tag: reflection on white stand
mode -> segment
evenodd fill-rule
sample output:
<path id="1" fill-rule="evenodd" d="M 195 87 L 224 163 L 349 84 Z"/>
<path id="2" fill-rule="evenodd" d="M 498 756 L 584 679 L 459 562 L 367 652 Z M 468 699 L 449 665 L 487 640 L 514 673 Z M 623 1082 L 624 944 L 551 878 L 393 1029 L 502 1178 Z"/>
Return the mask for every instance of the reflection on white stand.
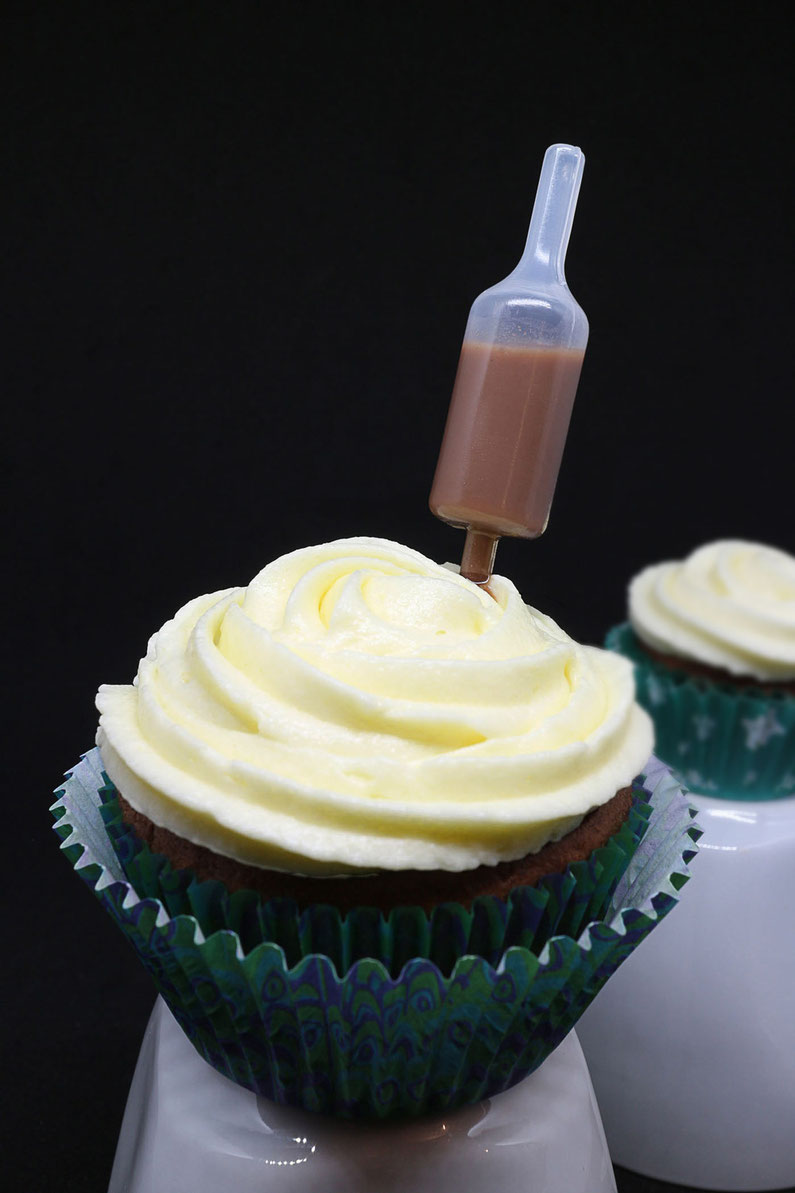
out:
<path id="1" fill-rule="evenodd" d="M 269 1193 L 494 1193 L 614 1193 L 616 1188 L 597 1106 L 581 1049 L 573 1031 L 537 1072 L 509 1091 L 477 1105 L 407 1123 L 381 1125 L 353 1124 L 282 1107 L 258 1097 L 221 1076 L 200 1058 L 159 998 L 145 1034 L 128 1100 L 108 1193 Z"/>
<path id="2" fill-rule="evenodd" d="M 678 906 L 611 979 L 578 1024 L 578 1033 L 590 1068 L 614 1162 L 646 1175 L 703 1189 L 738 1191 L 785 1189 L 795 1185 L 795 800 L 740 802 L 693 795 L 703 835 L 691 879 Z"/>

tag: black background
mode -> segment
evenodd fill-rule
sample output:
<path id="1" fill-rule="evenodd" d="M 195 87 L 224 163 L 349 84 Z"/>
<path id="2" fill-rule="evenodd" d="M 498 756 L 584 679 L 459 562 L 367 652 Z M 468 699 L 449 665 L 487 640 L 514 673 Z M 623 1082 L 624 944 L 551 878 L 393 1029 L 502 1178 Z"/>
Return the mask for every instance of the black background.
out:
<path id="1" fill-rule="evenodd" d="M 790 69 L 785 4 L 617 3 L 404 5 L 127 3 L 6 6 L 4 21 L 6 146 L 2 187 L 6 427 L 9 733 L 4 854 L 6 961 L 4 1163 L 23 1189 L 104 1190 L 129 1081 L 153 994 L 133 955 L 60 857 L 45 809 L 62 773 L 93 743 L 97 684 L 131 680 L 149 634 L 194 594 L 245 582 L 274 556 L 300 545 L 356 533 L 397 538 L 438 559 L 458 559 L 463 536 L 433 519 L 426 504 L 468 309 L 475 296 L 509 271 L 521 254 L 544 148 L 557 140 L 582 145 L 587 163 L 566 268 L 572 290 L 590 318 L 591 336 L 548 532 L 540 541 L 502 543 L 497 568 L 580 640 L 596 642 L 623 613 L 626 579 L 642 566 L 719 537 L 745 537 L 793 549 Z M 619 1173 L 622 1191 L 658 1187 Z"/>

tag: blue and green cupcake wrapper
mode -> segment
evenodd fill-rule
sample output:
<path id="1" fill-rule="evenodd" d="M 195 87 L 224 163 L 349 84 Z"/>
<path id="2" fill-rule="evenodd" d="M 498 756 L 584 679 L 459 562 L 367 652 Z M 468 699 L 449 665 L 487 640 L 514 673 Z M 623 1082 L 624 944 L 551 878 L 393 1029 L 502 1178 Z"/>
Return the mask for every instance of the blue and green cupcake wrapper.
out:
<path id="1" fill-rule="evenodd" d="M 377 957 L 394 977 L 411 958 L 423 955 L 447 975 L 462 954 L 477 954 L 496 966 L 507 948 L 515 945 L 539 951 L 552 935 L 577 936 L 585 923 L 601 918 L 648 825 L 651 810 L 640 783 L 634 785 L 631 811 L 622 826 L 604 845 L 563 872 L 545 877 L 537 886 L 518 888 L 506 899 L 488 895 L 475 898 L 470 909 L 452 901 L 438 905 L 430 915 L 418 907 L 401 907 L 386 915 L 371 907 L 361 907 L 341 916 L 334 907 L 318 903 L 301 912 L 291 898 L 264 900 L 251 890 L 229 894 L 222 882 L 197 879 L 191 870 L 176 870 L 163 855 L 152 852 L 122 819 L 115 788 L 105 776 L 100 813 L 126 878 L 141 897 L 159 899 L 171 917 L 192 915 L 206 937 L 226 928 L 236 932 L 246 953 L 265 939 L 282 947 L 288 966 L 312 953 L 327 955 L 340 975 L 359 959 Z"/>
<path id="2" fill-rule="evenodd" d="M 655 723 L 655 749 L 688 787 L 702 794 L 719 798 L 759 801 L 795 796 L 795 695 L 784 691 L 761 691 L 751 687 L 721 683 L 668 667 L 649 656 L 629 623 L 624 623 L 609 630 L 605 646 L 633 661 L 638 701 L 647 709 Z"/>
<path id="3" fill-rule="evenodd" d="M 600 917 L 590 918 L 592 891 L 582 894 L 596 868 L 581 870 L 554 888 L 540 914 L 533 898 L 505 902 L 502 911 L 477 912 L 449 904 L 429 917 L 416 908 L 387 917 L 367 908 L 343 916 L 329 908 L 299 912 L 274 899 L 253 911 L 248 894 L 218 897 L 218 883 L 200 883 L 134 852 L 140 879 L 161 889 L 162 895 L 145 894 L 130 879 L 131 858 L 120 859 L 130 842 L 111 812 L 113 793 L 94 750 L 71 772 L 52 809 L 64 853 L 133 945 L 172 1012 L 201 1055 L 226 1077 L 276 1102 L 350 1118 L 387 1119 L 455 1108 L 500 1093 L 536 1069 L 565 1037 L 610 974 L 677 902 L 699 834 L 688 799 L 666 768 L 653 759 L 637 788 L 637 818 L 619 875 L 605 881 L 610 893 Z M 475 939 L 485 946 L 482 954 L 471 951 Z M 592 885 L 605 882 L 603 866 Z M 372 955 L 361 953 L 367 938 Z"/>

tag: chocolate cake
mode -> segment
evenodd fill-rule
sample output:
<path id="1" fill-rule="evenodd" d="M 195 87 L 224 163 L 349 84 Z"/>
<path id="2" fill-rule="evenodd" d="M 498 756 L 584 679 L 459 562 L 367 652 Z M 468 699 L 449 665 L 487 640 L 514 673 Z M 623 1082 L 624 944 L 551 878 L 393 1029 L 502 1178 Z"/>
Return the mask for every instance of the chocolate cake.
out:
<path id="1" fill-rule="evenodd" d="M 734 674 L 725 669 L 713 666 L 691 659 L 669 653 L 660 652 L 638 638 L 638 647 L 658 663 L 673 671 L 678 671 L 696 679 L 700 678 L 714 683 L 757 690 L 761 693 L 769 694 L 777 692 L 795 694 L 795 680 L 761 680 L 754 677 Z"/>
<path id="2" fill-rule="evenodd" d="M 385 912 L 402 905 L 420 906 L 427 912 L 443 902 L 454 901 L 468 907 L 478 895 L 494 895 L 505 898 L 517 886 L 533 886 L 545 875 L 563 872 L 571 863 L 585 859 L 618 830 L 630 811 L 632 798 L 629 786 L 587 814 L 578 826 L 558 841 L 548 843 L 540 850 L 522 858 L 460 872 L 433 870 L 384 871 L 360 877 L 306 877 L 248 865 L 209 850 L 154 824 L 150 819 L 133 809 L 123 796 L 118 796 L 123 818 L 152 851 L 166 856 L 176 869 L 190 869 L 201 879 L 220 880 L 231 893 L 243 889 L 253 890 L 264 898 L 291 897 L 302 907 L 325 902 L 344 912 L 356 906 L 374 906 Z"/>

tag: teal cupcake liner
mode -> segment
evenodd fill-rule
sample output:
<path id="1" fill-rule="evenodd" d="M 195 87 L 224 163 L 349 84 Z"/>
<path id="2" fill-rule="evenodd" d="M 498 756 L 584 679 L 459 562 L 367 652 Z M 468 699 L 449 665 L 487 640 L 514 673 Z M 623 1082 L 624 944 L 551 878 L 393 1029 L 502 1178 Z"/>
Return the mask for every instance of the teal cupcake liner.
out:
<path id="1" fill-rule="evenodd" d="M 521 918 L 514 905 L 497 917 L 496 930 L 484 912 L 476 929 L 477 914 L 449 904 L 440 925 L 417 909 L 408 909 L 407 938 L 377 912 L 362 908 L 343 917 L 329 908 L 321 914 L 330 953 L 316 949 L 320 930 L 311 915 L 263 904 L 258 918 L 246 897 L 228 896 L 220 912 L 215 883 L 200 883 L 136 855 L 139 872 L 155 869 L 168 898 L 142 894 L 126 875 L 114 840 L 102 814 L 114 802 L 97 751 L 90 752 L 69 776 L 52 809 L 63 852 L 133 945 L 183 1030 L 202 1056 L 226 1077 L 276 1102 L 348 1118 L 385 1119 L 450 1109 L 500 1093 L 536 1069 L 563 1039 L 609 976 L 676 903 L 700 834 L 685 795 L 666 767 L 653 759 L 637 786 L 645 831 L 635 829 L 636 842 L 599 918 L 587 920 L 590 897 L 576 898 L 577 874 L 564 875 L 565 910 L 550 910 L 551 898 L 526 932 L 528 943 L 495 947 L 492 931 L 507 937 L 503 924 Z M 466 946 L 480 932 L 489 956 L 459 952 L 465 924 Z M 375 956 L 359 955 L 364 941 L 359 912 L 367 925 Z M 283 945 L 263 933 L 284 931 L 283 914 L 294 937 Z M 440 958 L 441 938 L 452 927 L 455 941 Z M 557 930 L 568 921 L 573 935 Z M 237 916 L 241 932 L 227 925 Z M 404 959 L 410 945 L 419 951 Z"/>
<path id="2" fill-rule="evenodd" d="M 620 624 L 609 631 L 604 645 L 632 660 L 635 670 L 637 698 L 655 720 L 655 749 L 687 786 L 705 795 L 738 800 L 768 800 L 795 796 L 795 695 L 782 691 L 761 692 L 751 687 L 720 683 L 668 667 L 649 656 L 629 623 Z"/>
<path id="3" fill-rule="evenodd" d="M 493 896 L 477 896 L 469 909 L 455 902 L 442 903 L 429 914 L 419 907 L 400 907 L 386 915 L 371 907 L 360 907 L 342 916 L 333 906 L 318 904 L 301 912 L 291 898 L 265 900 L 252 890 L 230 894 L 220 881 L 198 879 L 191 870 L 176 870 L 165 856 L 152 852 L 123 820 L 113 784 L 103 775 L 100 812 L 125 876 L 141 897 L 159 899 L 170 916 L 193 915 L 205 936 L 224 929 L 236 931 L 245 952 L 267 939 L 283 948 L 288 966 L 315 952 L 329 957 L 338 973 L 345 973 L 356 960 L 376 956 L 394 977 L 415 956 L 427 957 L 446 975 L 462 954 L 473 953 L 496 965 L 507 948 L 515 945 L 539 951 L 552 935 L 577 936 L 583 924 L 601 918 L 648 825 L 651 810 L 641 784 L 634 785 L 632 807 L 623 825 L 603 846 L 562 873 L 547 876 L 535 886 L 518 888 L 505 899 Z"/>

